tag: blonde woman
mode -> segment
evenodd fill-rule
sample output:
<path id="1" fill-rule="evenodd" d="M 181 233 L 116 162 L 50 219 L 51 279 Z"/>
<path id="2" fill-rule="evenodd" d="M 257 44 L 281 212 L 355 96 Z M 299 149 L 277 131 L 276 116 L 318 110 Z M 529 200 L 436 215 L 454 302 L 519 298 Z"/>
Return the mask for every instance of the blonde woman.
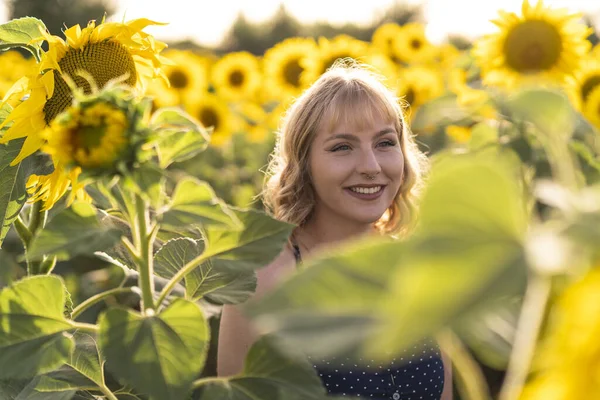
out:
<path id="1" fill-rule="evenodd" d="M 416 191 L 420 188 L 426 158 L 418 149 L 405 123 L 399 101 L 374 73 L 356 64 L 338 63 L 322 76 L 294 102 L 284 118 L 277 145 L 272 157 L 264 192 L 264 202 L 276 218 L 297 225 L 286 248 L 271 264 L 258 271 L 257 298 L 263 295 L 296 270 L 301 262 L 318 251 L 349 239 L 378 234 L 405 235 L 414 224 Z M 324 386 L 330 394 L 352 397 L 360 396 L 373 399 L 452 400 L 450 363 L 444 362 L 436 342 L 429 339 L 420 344 L 418 355 L 409 350 L 399 355 L 388 365 L 366 367 L 338 360 L 312 360 Z M 246 353 L 257 337 L 249 322 L 236 307 L 226 306 L 223 310 L 219 340 L 218 373 L 225 376 L 241 372 Z"/>

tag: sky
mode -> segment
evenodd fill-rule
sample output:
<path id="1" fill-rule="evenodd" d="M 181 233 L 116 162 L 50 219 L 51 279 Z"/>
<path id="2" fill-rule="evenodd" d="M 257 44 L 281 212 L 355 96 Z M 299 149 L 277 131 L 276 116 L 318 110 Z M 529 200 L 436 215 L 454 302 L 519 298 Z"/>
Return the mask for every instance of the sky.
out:
<path id="1" fill-rule="evenodd" d="M 133 19 L 143 17 L 170 24 L 164 26 L 147 28 L 146 31 L 165 41 L 190 40 L 204 46 L 214 46 L 219 43 L 235 19 L 239 12 L 243 12 L 250 21 L 258 22 L 271 18 L 282 2 L 292 15 L 302 22 L 328 21 L 341 24 L 348 22 L 367 24 L 395 2 L 414 4 L 422 4 L 426 23 L 426 34 L 431 41 L 439 43 L 445 39 L 448 34 L 458 34 L 472 38 L 495 31 L 495 26 L 489 20 L 497 17 L 497 9 L 518 12 L 523 0 L 365 0 L 361 1 L 343 0 L 173 0 L 113 0 L 117 3 L 116 11 L 111 20 Z M 600 0 L 545 0 L 544 3 L 552 7 L 561 8 L 588 13 L 600 25 Z M 0 20 L 6 20 L 6 10 L 0 7 Z M 529 0 L 533 3 L 537 0 Z"/>

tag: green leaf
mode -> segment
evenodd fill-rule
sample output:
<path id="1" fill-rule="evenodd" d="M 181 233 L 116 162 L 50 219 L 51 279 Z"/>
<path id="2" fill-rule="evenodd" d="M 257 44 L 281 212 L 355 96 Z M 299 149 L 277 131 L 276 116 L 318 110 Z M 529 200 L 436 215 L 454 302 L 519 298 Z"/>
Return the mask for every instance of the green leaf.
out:
<path id="1" fill-rule="evenodd" d="M 46 31 L 46 27 L 43 22 L 39 19 L 31 17 L 23 17 L 25 18 L 14 19 L 4 24 L 0 25 L 0 50 L 6 50 L 15 47 L 21 47 L 26 49 L 31 52 L 39 61 L 42 49 L 41 46 L 43 41 L 41 33 Z"/>
<path id="2" fill-rule="evenodd" d="M 239 222 L 235 216 L 222 201 L 217 198 L 213 190 L 208 183 L 200 181 L 191 177 L 185 177 L 179 181 L 175 189 L 170 203 L 162 213 L 162 222 L 164 226 L 177 228 L 184 227 L 192 227 L 198 225 L 206 226 L 216 224 L 235 228 L 239 226 Z"/>
<path id="3" fill-rule="evenodd" d="M 294 354 L 290 352 L 284 352 L 268 337 L 262 337 L 252 347 L 248 353 L 243 372 L 237 376 L 220 380 L 213 380 L 201 386 L 203 390 L 199 400 L 225 399 L 234 400 L 279 400 L 326 399 L 326 394 L 320 379 L 312 365 L 298 354 Z"/>
<path id="4" fill-rule="evenodd" d="M 418 108 L 411 123 L 411 129 L 416 132 L 423 133 L 430 133 L 435 131 L 441 126 L 458 123 L 469 118 L 469 114 L 458 104 L 455 95 L 451 94 L 440 97 L 430 101 Z"/>
<path id="5" fill-rule="evenodd" d="M 40 259 L 45 255 L 56 255 L 59 260 L 67 260 L 77 255 L 90 254 L 110 248 L 120 239 L 121 233 L 118 229 L 102 226 L 97 219 L 95 207 L 85 202 L 75 202 L 71 207 L 62 211 L 53 217 L 46 226 L 32 241 L 28 253 L 28 259 L 33 260 Z"/>
<path id="6" fill-rule="evenodd" d="M 202 297 L 206 297 L 214 302 L 231 304 L 240 303 L 246 300 L 253 294 L 256 287 L 256 278 L 253 271 L 239 270 L 221 262 L 213 262 L 208 260 L 185 277 L 186 297 L 193 299 L 198 299 Z M 185 265 L 201 254 L 204 250 L 203 241 L 195 241 L 189 238 L 178 238 L 167 242 L 155 255 L 154 264 L 155 272 L 160 276 L 168 279 L 172 277 Z"/>
<path id="7" fill-rule="evenodd" d="M 471 129 L 471 137 L 469 141 L 469 147 L 472 149 L 477 149 L 489 145 L 498 145 L 498 138 L 499 134 L 498 129 L 485 122 L 481 122 L 474 125 Z"/>
<path id="8" fill-rule="evenodd" d="M 70 356 L 73 346 L 73 342 L 62 333 L 72 328 L 71 324 L 64 317 L 65 297 L 64 286 L 61 279 L 55 276 L 37 276 L 24 279 L 0 291 L 0 379 L 18 379 L 25 378 L 52 370 L 63 364 Z"/>
<path id="9" fill-rule="evenodd" d="M 144 163 L 136 168 L 121 182 L 120 183 L 125 191 L 130 191 L 136 193 L 138 193 L 149 200 L 152 207 L 159 210 L 163 205 L 166 197 L 165 188 L 166 180 L 164 170 L 158 168 L 150 163 Z"/>
<path id="10" fill-rule="evenodd" d="M 567 140 L 571 137 L 577 123 L 576 114 L 568 99 L 565 95 L 558 91 L 537 88 L 535 89 L 525 89 L 518 93 L 507 102 L 508 109 L 519 119 L 533 123 L 538 129 L 550 139 L 565 145 Z"/>
<path id="11" fill-rule="evenodd" d="M 76 346 L 68 362 L 60 368 L 42 376 L 35 389 L 41 392 L 58 392 L 76 390 L 95 390 L 100 386 L 105 386 L 102 368 L 103 362 L 98 351 L 95 339 L 87 333 L 82 333 L 76 332 L 74 335 Z"/>
<path id="12" fill-rule="evenodd" d="M 174 108 L 163 108 L 154 113 L 151 123 L 151 128 L 159 132 L 156 134 L 157 139 L 153 142 L 156 144 L 160 167 L 165 168 L 174 162 L 178 162 L 186 160 L 206 149 L 210 138 L 208 131 L 192 117 L 180 109 Z"/>
<path id="13" fill-rule="evenodd" d="M 222 263 L 228 267 L 239 270 L 255 270 L 268 264 L 281 252 L 291 233 L 294 226 L 274 219 L 262 212 L 251 210 L 232 209 L 241 224 L 242 229 L 227 229 L 215 226 L 209 226 L 206 230 L 206 238 L 207 244 L 206 255 L 210 257 L 213 263 Z"/>
<path id="14" fill-rule="evenodd" d="M 13 400 L 66 400 L 79 399 L 82 397 L 75 397 L 76 393 L 75 389 L 61 392 L 40 392 L 36 390 L 38 379 L 36 378 L 20 392 L 18 396 Z"/>
<path id="15" fill-rule="evenodd" d="M 400 243 L 387 241 L 382 242 L 372 240 L 364 242 L 353 242 L 336 251 L 329 251 L 314 258 L 305 260 L 302 267 L 296 275 L 265 296 L 248 310 L 251 316 L 260 316 L 257 320 L 258 325 L 267 332 L 274 331 L 280 333 L 291 347 L 301 349 L 311 356 L 326 357 L 341 354 L 350 355 L 357 352 L 364 340 L 372 334 L 377 322 L 374 318 L 373 309 L 385 292 L 391 273 L 402 263 L 405 250 Z"/>
<path id="16" fill-rule="evenodd" d="M 182 299 L 177 299 L 169 307 L 159 314 L 152 316 L 145 316 L 123 309 L 110 309 L 100 317 L 100 328 L 99 341 L 102 354 L 106 357 L 108 369 L 125 382 L 141 392 L 150 394 L 150 399 L 183 399 L 190 389 L 193 381 L 199 374 L 204 363 L 208 346 L 208 328 L 201 310 L 196 304 Z"/>

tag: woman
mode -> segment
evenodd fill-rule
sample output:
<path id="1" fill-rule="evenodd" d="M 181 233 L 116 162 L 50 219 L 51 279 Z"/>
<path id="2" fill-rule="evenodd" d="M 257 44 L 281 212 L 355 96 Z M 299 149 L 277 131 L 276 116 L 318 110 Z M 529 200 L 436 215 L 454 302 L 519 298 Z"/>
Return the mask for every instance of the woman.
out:
<path id="1" fill-rule="evenodd" d="M 419 151 L 404 122 L 401 108 L 393 93 L 372 73 L 361 66 L 337 64 L 316 81 L 290 108 L 284 119 L 277 146 L 270 163 L 269 176 L 264 193 L 265 203 L 276 218 L 297 225 L 286 248 L 271 264 L 258 271 L 258 283 L 255 297 L 261 297 L 297 269 L 302 261 L 318 251 L 346 240 L 366 235 L 382 234 L 405 235 L 413 224 L 415 193 L 421 185 L 422 170 L 426 164 L 426 157 Z M 430 340 L 423 343 L 428 351 L 425 355 L 401 354 L 389 364 L 368 368 L 339 360 L 328 360 L 313 362 L 328 392 L 336 395 L 382 399 L 423 399 L 448 400 L 452 399 L 450 364 L 442 361 L 438 345 Z M 225 306 L 222 315 L 219 342 L 218 373 L 225 376 L 240 373 L 247 350 L 257 338 L 249 323 L 236 307 Z"/>

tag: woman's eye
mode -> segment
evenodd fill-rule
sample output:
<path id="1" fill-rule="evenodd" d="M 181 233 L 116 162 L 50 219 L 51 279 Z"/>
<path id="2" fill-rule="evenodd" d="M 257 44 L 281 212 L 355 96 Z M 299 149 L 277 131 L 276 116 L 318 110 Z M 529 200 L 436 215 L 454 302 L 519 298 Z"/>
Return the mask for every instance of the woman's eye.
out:
<path id="1" fill-rule="evenodd" d="M 392 147 L 396 145 L 396 142 L 391 140 L 387 140 L 382 142 L 379 144 L 385 147 Z"/>
<path id="2" fill-rule="evenodd" d="M 340 145 L 335 147 L 330 150 L 332 152 L 349 150 L 350 148 L 350 146 L 348 145 Z"/>

